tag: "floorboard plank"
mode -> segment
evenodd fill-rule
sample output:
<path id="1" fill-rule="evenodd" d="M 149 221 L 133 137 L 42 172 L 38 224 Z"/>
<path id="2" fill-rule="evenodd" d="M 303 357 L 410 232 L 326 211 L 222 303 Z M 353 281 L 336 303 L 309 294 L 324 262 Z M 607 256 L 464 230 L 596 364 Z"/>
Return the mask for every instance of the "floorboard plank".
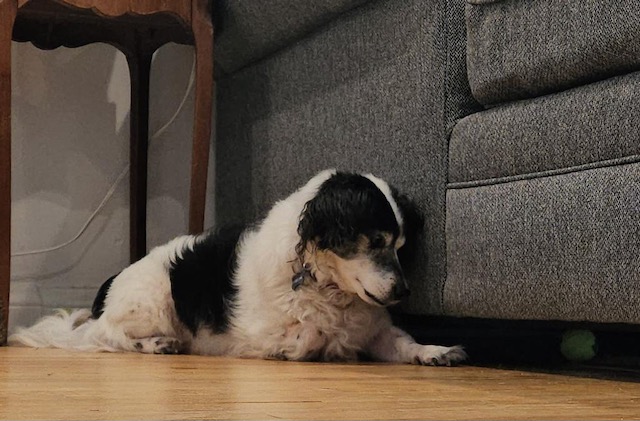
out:
<path id="1" fill-rule="evenodd" d="M 301 363 L 190 356 L 160 356 L 135 354 L 79 353 L 56 350 L 0 347 L 0 419 L 67 419 L 72 420 L 119 419 L 369 419 L 637 419 L 640 415 L 640 383 L 614 381 L 518 371 L 473 367 L 421 367 L 408 365 Z"/>

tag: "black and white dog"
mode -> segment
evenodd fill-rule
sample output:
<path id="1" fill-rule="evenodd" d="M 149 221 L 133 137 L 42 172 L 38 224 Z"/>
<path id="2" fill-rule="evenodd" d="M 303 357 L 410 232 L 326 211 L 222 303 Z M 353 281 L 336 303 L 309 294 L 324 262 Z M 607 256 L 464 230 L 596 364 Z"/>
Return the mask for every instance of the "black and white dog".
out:
<path id="1" fill-rule="evenodd" d="M 403 216 L 396 193 L 382 180 L 374 176 L 339 172 L 328 170 L 320 173 L 292 195 L 276 204 L 257 227 L 243 232 L 208 232 L 195 236 L 182 236 L 152 250 L 147 256 L 104 283 L 98 293 L 93 308 L 47 316 L 30 328 L 20 329 L 10 337 L 10 343 L 38 347 L 52 347 L 96 351 L 134 351 L 146 353 L 183 353 L 295 360 L 356 360 L 360 353 L 380 361 L 436 365 L 450 365 L 466 358 L 463 348 L 418 344 L 408 334 L 394 326 L 385 307 L 397 303 L 408 292 L 397 255 L 405 240 Z"/>

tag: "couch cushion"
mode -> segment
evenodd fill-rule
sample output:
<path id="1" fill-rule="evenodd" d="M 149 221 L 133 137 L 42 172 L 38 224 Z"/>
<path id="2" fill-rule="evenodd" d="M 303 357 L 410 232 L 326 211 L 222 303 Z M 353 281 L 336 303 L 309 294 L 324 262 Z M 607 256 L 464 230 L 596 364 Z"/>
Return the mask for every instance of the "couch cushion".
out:
<path id="1" fill-rule="evenodd" d="M 467 0 L 468 65 L 469 79 L 475 98 L 483 104 L 493 104 L 515 99 L 528 98 L 640 69 L 640 2 L 636 0 L 601 0 L 597 1 L 567 0 Z"/>
<path id="2" fill-rule="evenodd" d="M 640 211 L 640 162 L 593 169 L 571 173 L 498 184 L 449 190 L 447 194 L 447 280 L 444 291 L 445 310 L 449 315 L 512 319 L 584 320 L 602 322 L 640 323 Z"/>
<path id="3" fill-rule="evenodd" d="M 230 73 L 277 50 L 307 34 L 340 14 L 371 0 L 318 0 L 314 1 L 280 0 L 259 1 L 251 0 L 220 0 L 215 3 L 216 37 L 216 59 L 218 70 L 224 73 Z"/>
<path id="4" fill-rule="evenodd" d="M 602 166 L 613 160 L 633 160 L 640 157 L 640 126 L 637 119 L 640 114 L 640 72 L 580 87 L 557 94 L 509 104 L 471 115 L 463 119 L 454 127 L 450 142 L 449 182 L 461 184 L 484 184 L 506 178 L 528 177 L 532 174 L 574 170 L 582 166 Z"/>

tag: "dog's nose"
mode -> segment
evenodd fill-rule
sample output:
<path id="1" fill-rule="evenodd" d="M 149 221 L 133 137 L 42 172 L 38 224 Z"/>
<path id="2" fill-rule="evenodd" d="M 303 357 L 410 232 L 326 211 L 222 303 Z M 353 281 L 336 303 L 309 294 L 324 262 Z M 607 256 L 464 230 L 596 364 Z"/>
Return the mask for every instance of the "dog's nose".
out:
<path id="1" fill-rule="evenodd" d="M 402 279 L 401 278 L 394 286 L 393 291 L 394 297 L 397 301 L 398 300 L 402 299 L 410 295 L 410 291 L 406 284 L 406 282 Z"/>

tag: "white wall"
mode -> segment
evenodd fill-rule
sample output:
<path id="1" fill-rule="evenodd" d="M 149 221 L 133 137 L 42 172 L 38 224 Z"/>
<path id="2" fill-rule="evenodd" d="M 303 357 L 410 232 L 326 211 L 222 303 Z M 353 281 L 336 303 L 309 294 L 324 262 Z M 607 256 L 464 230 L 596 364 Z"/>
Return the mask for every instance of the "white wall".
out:
<path id="1" fill-rule="evenodd" d="M 12 253 L 51 247 L 73 238 L 101 201 L 118 176 L 128 164 L 129 102 L 129 78 L 125 57 L 109 45 L 96 44 L 76 49 L 61 48 L 53 51 L 41 51 L 29 44 L 13 43 L 12 158 Z M 62 249 L 42 254 L 12 258 L 10 310 L 10 329 L 30 323 L 55 307 L 90 307 L 98 285 L 128 264 L 128 177 L 124 177 L 113 196 L 78 241 Z M 171 126 L 161 135 L 151 140 L 149 150 L 148 234 L 148 248 L 157 245 L 187 231 L 190 152 L 193 109 L 191 91 L 184 107 Z M 193 61 L 193 47 L 169 44 L 159 50 L 154 59 L 151 81 L 150 132 L 154 133 L 171 118 L 186 92 Z"/>

